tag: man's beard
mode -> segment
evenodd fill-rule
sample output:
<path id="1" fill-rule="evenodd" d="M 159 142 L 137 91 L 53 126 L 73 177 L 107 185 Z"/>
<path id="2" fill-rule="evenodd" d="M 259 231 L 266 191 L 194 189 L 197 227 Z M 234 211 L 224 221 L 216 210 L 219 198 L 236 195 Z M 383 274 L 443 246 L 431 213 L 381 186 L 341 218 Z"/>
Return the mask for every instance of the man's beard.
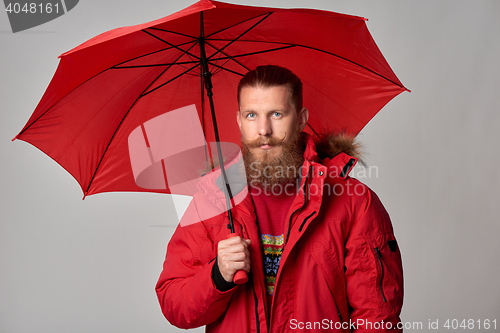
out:
<path id="1" fill-rule="evenodd" d="M 303 154 L 305 147 L 304 141 L 298 132 L 291 141 L 286 143 L 281 140 L 276 139 L 269 136 L 261 137 L 253 141 L 246 141 L 241 137 L 243 158 L 244 158 L 246 175 L 248 184 L 252 187 L 258 187 L 267 190 L 272 189 L 273 193 L 282 193 L 283 189 L 289 187 L 288 184 L 294 185 L 300 174 L 304 159 Z M 266 144 L 274 147 L 281 146 L 281 153 L 277 156 L 273 156 L 275 148 L 270 149 L 270 151 L 262 150 L 259 152 L 258 156 L 251 151 L 252 148 L 257 148 L 264 144 Z M 280 189 L 275 189 L 277 185 Z"/>

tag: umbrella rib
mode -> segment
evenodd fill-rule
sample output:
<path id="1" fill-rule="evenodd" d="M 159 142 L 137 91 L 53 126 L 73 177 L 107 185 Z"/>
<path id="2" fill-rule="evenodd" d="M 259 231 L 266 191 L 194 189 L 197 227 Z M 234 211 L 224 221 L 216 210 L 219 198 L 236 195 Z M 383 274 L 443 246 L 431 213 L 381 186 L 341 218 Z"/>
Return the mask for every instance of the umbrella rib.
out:
<path id="1" fill-rule="evenodd" d="M 316 48 L 308 46 L 302 45 L 297 45 L 295 46 L 311 49 L 320 52 L 328 54 L 333 56 L 351 63 L 368 71 L 390 82 L 395 85 L 400 87 L 406 90 L 409 90 L 403 86 L 384 76 L 360 64 L 346 58 L 333 53 Z"/>
<path id="2" fill-rule="evenodd" d="M 228 69 L 220 65 L 219 65 L 209 62 L 209 64 L 222 70 L 224 70 L 229 72 L 240 76 L 244 76 L 244 74 Z"/>
<path id="3" fill-rule="evenodd" d="M 327 54 L 338 58 L 351 63 L 368 71 L 382 78 L 403 89 L 408 90 L 407 88 L 380 74 L 360 64 L 341 56 L 334 53 L 319 49 L 314 47 L 298 44 L 289 44 L 281 42 L 263 41 L 253 40 L 239 40 L 239 42 L 248 42 L 261 43 L 278 44 L 282 44 L 289 45 L 289 47 L 299 47 L 306 48 Z M 245 54 L 233 56 L 234 57 L 239 57 L 274 51 L 283 49 L 288 47 L 282 47 L 284 48 L 279 48 Z M 225 39 L 210 39 L 217 41 L 230 41 Z M 218 59 L 226 59 L 224 56 Z"/>
<path id="4" fill-rule="evenodd" d="M 181 54 L 173 63 L 169 64 L 169 67 L 164 70 L 157 78 L 152 81 L 144 91 L 140 94 L 138 98 L 142 97 L 142 96 L 146 95 L 160 87 L 160 86 L 152 90 L 145 94 L 144 92 L 150 87 L 168 70 L 174 65 L 179 64 L 184 64 L 184 62 L 177 62 L 180 58 L 196 45 L 197 44 L 193 44 L 193 45 Z M 172 81 L 165 82 L 167 83 L 162 84 L 162 86 L 170 82 Z M 185 71 L 183 74 L 186 73 Z M 190 71 L 192 69 L 191 67 Z"/>
<path id="5" fill-rule="evenodd" d="M 190 51 L 193 47 L 197 45 L 198 44 L 194 43 L 186 50 L 172 63 L 171 63 L 167 69 L 168 70 L 172 65 L 178 65 L 181 67 L 186 68 L 186 67 L 182 65 L 186 64 L 191 64 L 196 63 L 194 64 L 199 64 L 199 62 L 192 61 L 188 62 L 177 62 L 177 61 Z M 159 77 L 158 78 L 154 80 L 156 81 Z M 192 69 L 191 67 L 190 71 Z M 162 74 L 163 76 L 163 73 Z"/>
<path id="6" fill-rule="evenodd" d="M 86 83 L 92 79 L 98 76 L 111 69 L 112 68 L 107 68 L 89 78 L 80 84 L 71 91 L 66 94 L 66 95 L 62 97 L 52 105 L 45 110 L 41 115 L 34 120 L 22 130 L 19 133 L 16 137 L 16 138 L 25 132 L 35 123 L 41 118 L 47 114 L 54 106 L 58 104 L 59 101 L 67 96 L 72 92 Z"/>
<path id="7" fill-rule="evenodd" d="M 171 82 L 177 79 L 187 73 L 191 71 L 195 68 L 199 66 L 199 64 L 196 64 L 196 65 L 188 69 L 187 70 L 171 79 L 155 88 L 145 93 L 144 91 L 140 96 L 141 97 L 145 96 L 153 92 Z"/>
<path id="8" fill-rule="evenodd" d="M 273 44 L 288 45 L 296 45 L 294 44 L 285 42 L 271 41 L 252 40 L 241 39 L 237 41 L 240 42 L 259 43 Z M 210 38 L 209 41 L 230 41 L 233 39 L 217 38 Z"/>
<path id="9" fill-rule="evenodd" d="M 58 102 L 55 102 L 53 105 L 48 108 L 38 117 L 17 134 L 16 138 L 18 137 L 25 132 L 35 123 L 41 118 L 47 114 Z M 108 68 L 107 68 L 89 78 L 80 84 L 67 94 L 61 98 L 61 99 L 65 97 L 75 90 L 83 85 L 92 79 L 119 65 L 120 64 L 118 64 Z M 181 55 L 177 60 L 181 58 L 186 52 L 187 51 L 181 49 L 182 53 Z M 189 50 L 196 45 L 197 45 L 197 43 L 193 43 L 193 45 L 189 48 L 187 49 Z M 168 69 L 168 67 L 165 71 L 160 74 L 160 77 Z"/>
<path id="10" fill-rule="evenodd" d="M 212 44 L 207 41 L 206 40 L 206 44 L 207 44 L 216 50 L 218 50 L 225 56 L 229 58 L 239 65 L 244 68 L 248 71 L 250 71 L 251 70 L 240 62 L 234 59 L 235 58 L 231 56 L 225 52 L 221 50 L 217 49 L 218 48 L 212 45 Z M 220 57 L 219 60 L 221 59 Z"/>
<path id="11" fill-rule="evenodd" d="M 250 18 L 243 21 L 238 22 L 235 24 L 231 26 L 226 27 L 211 34 L 207 36 L 206 37 L 206 38 L 210 38 L 212 36 L 222 32 L 226 30 L 230 29 L 247 22 L 257 18 L 261 16 L 266 16 L 266 17 L 273 13 L 274 12 L 267 12 L 269 13 L 264 13 Z"/>
<path id="12" fill-rule="evenodd" d="M 142 31 L 151 36 L 179 50 L 195 58 L 196 59 L 200 59 L 199 57 L 192 54 L 184 50 L 173 44 L 168 42 L 161 38 L 149 32 L 144 29 Z"/>
<path id="13" fill-rule="evenodd" d="M 157 53 L 172 49 L 175 47 L 169 47 L 167 48 L 166 48 L 148 53 L 131 59 L 127 60 L 112 67 L 113 68 L 119 68 L 121 67 L 116 67 L 129 62 L 135 60 Z M 190 41 L 188 42 L 183 43 L 176 45 L 178 46 L 182 46 L 186 45 L 190 43 L 195 43 L 197 42 Z M 126 67 L 122 67 L 120 68 L 124 68 Z"/>
<path id="14" fill-rule="evenodd" d="M 215 64 L 217 66 L 214 66 L 219 68 L 213 69 L 212 68 L 211 74 L 212 72 L 212 76 L 213 76 L 219 73 L 223 70 L 223 66 L 231 60 L 226 60 L 223 64 L 219 65 Z"/>
<path id="15" fill-rule="evenodd" d="M 179 65 L 183 65 L 190 64 L 199 63 L 199 61 L 185 61 L 183 62 L 161 63 L 157 64 L 139 65 L 132 66 L 128 66 L 112 67 L 112 69 L 122 69 L 139 68 L 158 67 L 164 66 Z"/>
<path id="16" fill-rule="evenodd" d="M 251 53 L 233 56 L 231 58 L 247 56 L 255 54 L 263 53 L 268 52 L 284 49 L 292 47 L 297 45 L 289 45 L 291 46 L 287 46 L 270 50 L 262 51 Z M 29 127 L 39 119 L 45 115 L 53 106 L 49 108 L 41 115 L 22 131 L 16 136 L 18 136 L 25 132 Z M 81 84 L 83 84 L 86 82 L 110 69 L 119 69 L 128 68 L 126 67 L 112 67 L 102 71 L 86 81 Z M 232 71 L 225 68 L 223 68 L 224 70 L 232 72 L 238 75 L 243 76 L 243 74 L 235 72 Z M 186 73 L 190 71 L 195 67 L 193 67 L 188 70 L 184 73 Z M 218 59 L 228 59 L 229 55 L 228 57 L 223 57 Z M 183 54 L 181 56 L 185 54 L 187 52 L 183 50 Z M 167 65 L 172 65 L 177 63 L 173 63 L 171 64 L 164 64 Z M 220 67 L 220 66 L 213 64 L 212 63 L 213 66 Z M 140 67 L 150 67 L 148 66 L 137 66 Z M 129 68 L 134 68 L 131 66 L 129 66 Z M 198 44 L 193 44 L 193 46 L 194 46 Z M 158 87 L 154 89 L 155 90 L 161 86 Z M 157 66 L 162 66 L 161 64 Z M 184 64 L 184 62 L 181 63 Z"/>
<path id="17" fill-rule="evenodd" d="M 179 35 L 182 36 L 191 38 L 195 40 L 197 39 L 196 37 L 185 34 L 178 32 L 162 29 L 153 27 L 149 27 L 148 29 L 155 30 L 159 31 L 166 32 Z"/>
<path id="18" fill-rule="evenodd" d="M 131 110 L 134 106 L 139 100 L 141 98 L 146 95 L 144 92 L 148 90 L 171 66 L 165 69 L 151 82 L 135 100 L 129 108 L 121 120 L 112 136 L 111 137 L 102 155 L 86 190 L 84 196 L 86 196 L 96 175 L 112 141 L 121 125 Z M 183 52 L 177 59 L 177 60 L 181 58 L 184 54 Z M 158 87 L 153 90 L 149 92 L 155 91 Z M 193 44 L 192 48 L 196 44 Z M 168 81 L 171 82 L 172 80 Z"/>
<path id="19" fill-rule="evenodd" d="M 237 41 L 243 36 L 253 29 L 261 23 L 266 19 L 273 13 L 271 12 L 268 13 L 256 23 L 242 33 L 234 39 L 233 39 L 227 44 L 209 57 L 208 56 L 208 60 L 209 60 L 217 54 L 221 52 L 226 48 L 232 44 Z"/>
<path id="20" fill-rule="evenodd" d="M 319 138 L 319 135 L 318 134 L 312 127 L 308 122 L 307 125 L 312 131 L 316 136 L 317 137 Z"/>
<path id="21" fill-rule="evenodd" d="M 294 47 L 298 46 L 297 45 L 291 44 L 290 45 L 281 47 L 279 48 L 271 49 L 262 51 L 258 51 L 254 52 L 246 53 L 238 55 L 223 57 L 218 58 L 219 60 L 230 59 L 241 57 L 249 56 L 253 55 L 266 53 L 270 52 L 277 51 Z"/>

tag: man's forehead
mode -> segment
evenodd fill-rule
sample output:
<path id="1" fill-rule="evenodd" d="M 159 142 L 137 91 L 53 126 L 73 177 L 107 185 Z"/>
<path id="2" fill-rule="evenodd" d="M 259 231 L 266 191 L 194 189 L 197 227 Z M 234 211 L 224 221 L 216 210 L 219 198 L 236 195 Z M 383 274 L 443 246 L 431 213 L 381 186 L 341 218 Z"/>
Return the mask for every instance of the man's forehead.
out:
<path id="1" fill-rule="evenodd" d="M 293 105 L 291 97 L 291 92 L 288 86 L 284 85 L 272 86 L 268 87 L 262 86 L 251 87 L 253 86 L 242 87 L 240 94 L 240 109 L 243 110 L 254 107 L 263 106 L 274 107 L 280 109 L 287 109 L 294 106 Z"/>

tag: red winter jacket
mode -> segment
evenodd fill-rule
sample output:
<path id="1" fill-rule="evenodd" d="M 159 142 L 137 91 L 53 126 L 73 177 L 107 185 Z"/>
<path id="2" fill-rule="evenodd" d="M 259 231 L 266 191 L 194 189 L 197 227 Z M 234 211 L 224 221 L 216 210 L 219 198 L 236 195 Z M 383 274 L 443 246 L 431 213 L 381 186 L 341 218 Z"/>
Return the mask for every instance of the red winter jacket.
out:
<path id="1" fill-rule="evenodd" d="M 223 292 L 216 289 L 211 275 L 216 256 L 218 241 L 227 238 L 229 233 L 227 213 L 193 224 L 177 228 L 169 243 L 163 269 L 156 287 L 158 298 L 165 317 L 174 325 L 181 328 L 191 328 L 207 325 L 207 332 L 293 332 L 297 331 L 318 332 L 332 331 L 377 332 L 403 332 L 397 328 L 403 300 L 403 282 L 401 258 L 388 214 L 374 192 L 357 180 L 346 176 L 358 159 L 343 153 L 320 161 L 312 139 L 308 136 L 300 190 L 287 215 L 285 231 L 285 243 L 276 282 L 272 305 L 267 304 L 259 237 L 253 204 L 249 195 L 232 210 L 236 231 L 253 241 L 250 246 L 251 268 L 248 282 Z M 224 205 L 224 193 L 196 194 L 182 219 L 200 215 L 198 210 L 208 205 Z"/>

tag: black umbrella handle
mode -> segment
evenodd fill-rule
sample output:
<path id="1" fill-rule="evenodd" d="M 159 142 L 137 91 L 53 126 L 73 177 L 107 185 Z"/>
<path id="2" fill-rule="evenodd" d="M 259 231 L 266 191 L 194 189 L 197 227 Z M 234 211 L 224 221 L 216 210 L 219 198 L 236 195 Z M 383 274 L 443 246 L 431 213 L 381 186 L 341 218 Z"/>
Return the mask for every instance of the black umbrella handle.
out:
<path id="1" fill-rule="evenodd" d="M 238 236 L 235 232 L 231 209 L 231 203 L 232 195 L 231 191 L 225 170 L 220 143 L 213 99 L 212 84 L 211 77 L 212 75 L 208 67 L 208 62 L 206 56 L 204 34 L 203 12 L 201 12 L 200 31 L 199 45 L 200 47 L 200 54 L 202 69 L 202 75 L 209 100 L 212 119 L 214 130 L 219 161 L 219 164 L 224 182 L 224 190 L 229 221 L 228 226 L 231 232 L 228 238 Z M 242 270 L 238 270 L 235 274 L 232 281 L 236 284 L 245 284 L 248 280 L 248 276 L 246 272 Z"/>
<path id="2" fill-rule="evenodd" d="M 203 16 L 203 12 L 201 12 L 200 33 L 199 44 L 202 69 L 202 74 L 209 101 L 216 142 L 219 164 L 224 182 L 224 190 L 228 215 L 229 221 L 229 228 L 231 233 L 235 233 L 233 220 L 231 210 L 231 203 L 232 195 L 227 176 L 225 171 L 220 142 L 213 100 L 211 73 L 208 67 L 208 62 L 206 56 L 204 35 Z"/>

